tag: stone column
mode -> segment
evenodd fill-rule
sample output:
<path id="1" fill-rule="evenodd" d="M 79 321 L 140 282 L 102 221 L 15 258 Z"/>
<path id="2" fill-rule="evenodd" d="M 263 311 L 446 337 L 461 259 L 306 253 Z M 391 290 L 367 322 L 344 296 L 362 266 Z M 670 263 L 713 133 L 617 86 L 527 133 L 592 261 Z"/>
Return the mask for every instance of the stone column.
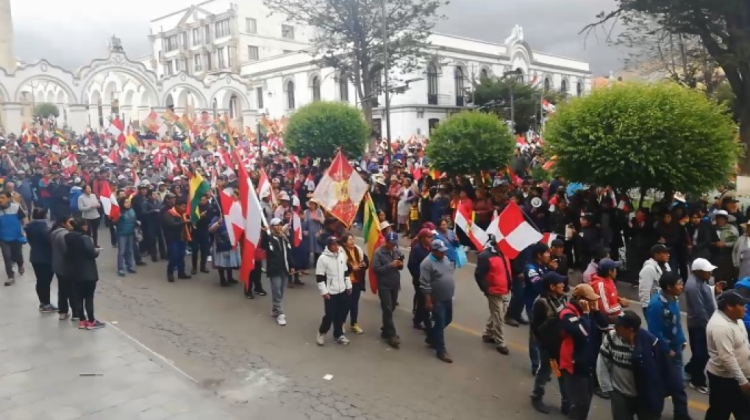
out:
<path id="1" fill-rule="evenodd" d="M 7 134 L 13 133 L 20 136 L 20 131 L 23 124 L 23 115 L 22 117 L 23 104 L 15 102 L 5 102 L 2 107 L 2 123 L 6 133 Z"/>
<path id="2" fill-rule="evenodd" d="M 68 119 L 68 126 L 74 131 L 78 134 L 84 133 L 86 129 L 89 124 L 89 113 L 84 104 L 69 104 Z M 92 127 L 98 128 L 97 125 L 92 124 Z"/>
<path id="3" fill-rule="evenodd" d="M 16 57 L 13 48 L 13 27 L 10 0 L 0 0 L 0 68 L 4 68 L 9 73 L 15 72 L 16 67 Z"/>

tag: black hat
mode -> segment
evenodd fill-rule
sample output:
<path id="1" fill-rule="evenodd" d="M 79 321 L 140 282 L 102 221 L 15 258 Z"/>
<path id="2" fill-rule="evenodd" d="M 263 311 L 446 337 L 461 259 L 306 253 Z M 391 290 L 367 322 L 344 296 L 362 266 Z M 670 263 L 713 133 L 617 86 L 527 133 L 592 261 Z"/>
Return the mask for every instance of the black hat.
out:
<path id="1" fill-rule="evenodd" d="M 567 277 L 554 271 L 549 271 L 544 274 L 542 278 L 545 288 L 549 288 L 550 285 L 554 285 L 567 282 Z"/>
<path id="2" fill-rule="evenodd" d="M 652 246 L 650 250 L 650 254 L 653 255 L 661 253 L 668 253 L 669 249 L 663 244 L 657 244 Z"/>
<path id="3" fill-rule="evenodd" d="M 730 305 L 742 305 L 750 303 L 750 300 L 744 297 L 736 290 L 731 289 L 721 293 L 717 298 L 717 302 L 720 306 L 723 302 L 723 304 Z"/>
<path id="4" fill-rule="evenodd" d="M 634 311 L 630 310 L 625 310 L 617 317 L 615 321 L 615 325 L 626 328 L 636 330 L 640 328 L 642 323 L 641 318 Z"/>

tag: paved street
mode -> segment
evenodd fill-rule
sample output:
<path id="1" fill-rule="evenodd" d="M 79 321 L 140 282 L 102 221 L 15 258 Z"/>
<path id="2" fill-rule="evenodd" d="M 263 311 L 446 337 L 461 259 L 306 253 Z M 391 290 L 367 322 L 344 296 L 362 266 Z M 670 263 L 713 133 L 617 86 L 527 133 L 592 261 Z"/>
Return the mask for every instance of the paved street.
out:
<path id="1" fill-rule="evenodd" d="M 287 290 L 285 305 L 289 325 L 279 328 L 270 316 L 270 296 L 246 301 L 239 286 L 220 289 L 217 272 L 170 284 L 165 280 L 165 263 L 150 263 L 136 274 L 121 279 L 115 275 L 116 249 L 107 247 L 100 258 L 101 280 L 96 299 L 98 315 L 173 364 L 199 385 L 193 386 L 172 369 L 165 369 L 157 357 L 126 345 L 110 325 L 107 331 L 85 332 L 69 329 L 61 330 L 58 319 L 37 314 L 31 270 L 13 288 L 0 290 L 1 311 L 0 350 L 2 355 L 10 351 L 13 357 L 3 356 L 0 370 L 0 419 L 31 418 L 7 416 L 19 409 L 7 406 L 8 387 L 27 393 L 40 388 L 39 376 L 32 376 L 35 369 L 20 373 L 22 380 L 8 374 L 10 359 L 18 372 L 43 354 L 61 373 L 40 375 L 50 378 L 58 390 L 61 382 L 78 393 L 95 381 L 104 385 L 97 392 L 116 384 L 112 374 L 90 378 L 77 378 L 80 369 L 98 371 L 109 367 L 108 360 L 124 352 L 143 359 L 144 370 L 127 371 L 143 377 L 143 386 L 153 387 L 158 382 L 149 378 L 148 369 L 157 369 L 164 378 L 182 389 L 181 395 L 202 408 L 220 407 L 245 418 L 310 419 L 426 419 L 443 420 L 454 419 L 541 418 L 530 407 L 528 397 L 532 382 L 526 347 L 528 329 L 509 329 L 511 355 L 503 357 L 479 338 L 487 313 L 485 302 L 473 279 L 473 266 L 463 267 L 458 274 L 453 326 L 446 332 L 447 345 L 455 361 L 451 366 L 441 362 L 424 346 L 422 333 L 411 329 L 411 284 L 406 275 L 402 280 L 404 287 L 396 322 L 402 341 L 401 350 L 393 350 L 379 341 L 380 311 L 376 296 L 369 294 L 361 301 L 361 324 L 366 333 L 361 336 L 348 335 L 352 342 L 347 348 L 329 342 L 321 349 L 313 341 L 324 308 L 311 275 L 306 278 L 307 286 Z M 694 419 L 703 418 L 708 398 L 688 390 Z M 594 398 L 591 420 L 610 419 L 608 402 Z M 72 362 L 91 351 L 97 354 L 90 366 L 79 366 Z M 556 406 L 559 397 L 554 383 L 548 387 L 547 403 Z M 39 334 L 49 338 L 41 352 Z M 68 370 L 70 383 L 58 377 Z M 18 350 L 24 345 L 34 350 L 25 353 Z M 129 370 L 122 363 L 109 368 Z M 205 400 L 206 393 L 215 395 L 211 400 Z M 558 412 L 548 418 L 563 418 Z M 671 418 L 670 407 L 664 417 Z"/>

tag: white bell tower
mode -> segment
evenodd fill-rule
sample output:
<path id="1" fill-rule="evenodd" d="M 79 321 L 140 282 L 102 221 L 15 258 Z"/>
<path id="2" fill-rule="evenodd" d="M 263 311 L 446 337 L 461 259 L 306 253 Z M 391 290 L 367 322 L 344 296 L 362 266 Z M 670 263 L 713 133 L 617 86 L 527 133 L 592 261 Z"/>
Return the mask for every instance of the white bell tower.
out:
<path id="1" fill-rule="evenodd" d="M 10 0 L 0 0 L 0 67 L 3 68 L 8 72 L 12 72 L 15 70 L 17 61 L 13 48 L 13 29 L 11 9 Z"/>

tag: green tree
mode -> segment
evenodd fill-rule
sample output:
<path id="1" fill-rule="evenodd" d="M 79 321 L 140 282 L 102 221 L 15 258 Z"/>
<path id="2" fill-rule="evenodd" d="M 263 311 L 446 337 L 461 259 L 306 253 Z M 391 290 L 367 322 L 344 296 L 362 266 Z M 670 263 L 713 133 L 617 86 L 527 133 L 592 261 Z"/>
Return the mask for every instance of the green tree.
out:
<path id="1" fill-rule="evenodd" d="M 264 4 L 271 10 L 286 15 L 290 20 L 315 28 L 310 41 L 314 49 L 313 54 L 316 59 L 320 59 L 322 66 L 336 69 L 352 82 L 361 101 L 362 110 L 368 123 L 372 124 L 372 109 L 377 101 L 383 75 L 383 22 L 382 3 L 385 2 L 386 12 L 388 55 L 388 67 L 406 75 L 421 65 L 430 34 L 437 20 L 443 17 L 437 14 L 440 7 L 448 3 L 444 0 L 264 0 Z"/>
<path id="2" fill-rule="evenodd" d="M 507 165 L 514 151 L 514 141 L 509 131 L 503 122 L 494 114 L 464 111 L 447 118 L 434 129 L 426 148 L 426 153 L 432 165 L 442 172 L 453 174 L 477 174 L 482 171 L 503 167 Z"/>
<path id="3" fill-rule="evenodd" d="M 750 2 L 744 0 L 617 0 L 617 8 L 609 12 L 603 12 L 598 15 L 598 21 L 584 28 L 583 31 L 589 31 L 607 22 L 615 22 L 636 14 L 647 14 L 661 28 L 672 34 L 695 37 L 706 50 L 710 58 L 718 64 L 736 97 L 736 113 L 740 126 L 740 138 L 746 151 L 740 163 L 741 173 L 750 174 L 750 52 L 750 18 Z"/>
<path id="4" fill-rule="evenodd" d="M 598 185 L 609 185 L 618 190 L 637 188 L 690 193 L 703 193 L 726 181 L 731 173 L 740 149 L 735 141 L 736 127 L 724 107 L 709 99 L 701 92 L 685 88 L 673 83 L 645 84 L 614 84 L 611 88 L 596 90 L 587 97 L 575 99 L 559 108 L 545 128 L 545 154 L 557 157 L 555 172 L 573 181 Z"/>
<path id="5" fill-rule="evenodd" d="M 35 106 L 34 111 L 34 116 L 45 118 L 52 116 L 59 117 L 60 113 L 58 108 L 55 104 L 49 103 L 40 103 Z"/>
<path id="6" fill-rule="evenodd" d="M 289 119 L 284 136 L 285 146 L 295 155 L 315 158 L 328 159 L 332 158 L 339 146 L 348 158 L 360 157 L 364 151 L 371 131 L 359 110 L 346 104 L 335 102 L 314 102 L 297 110 Z"/>
<path id="7" fill-rule="evenodd" d="M 483 77 L 479 80 L 474 82 L 473 97 L 473 104 L 481 110 L 494 113 L 506 121 L 511 121 L 511 91 L 513 95 L 513 117 L 515 121 L 515 132 L 520 133 L 528 131 L 531 126 L 537 124 L 541 107 L 542 90 L 535 85 L 531 85 L 510 76 L 506 77 Z M 558 104 L 566 99 L 565 93 L 550 89 L 544 93 L 543 97 L 551 103 Z"/>

